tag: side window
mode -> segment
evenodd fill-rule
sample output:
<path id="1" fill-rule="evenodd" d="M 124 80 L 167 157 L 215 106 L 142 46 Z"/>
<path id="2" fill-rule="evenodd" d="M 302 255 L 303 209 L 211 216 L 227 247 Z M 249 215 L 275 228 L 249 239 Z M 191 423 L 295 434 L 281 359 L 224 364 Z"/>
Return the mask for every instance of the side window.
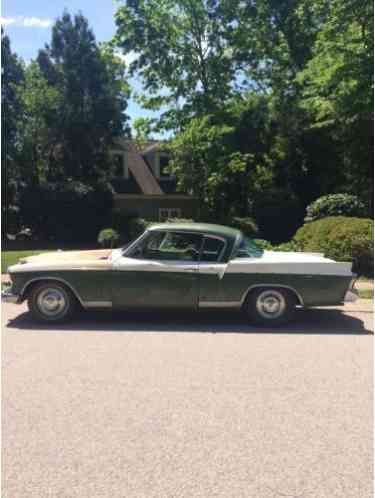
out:
<path id="1" fill-rule="evenodd" d="M 219 262 L 221 259 L 222 253 L 225 246 L 225 242 L 221 239 L 210 237 L 205 237 L 201 259 L 202 262 Z"/>
<path id="2" fill-rule="evenodd" d="M 175 232 L 155 232 L 150 233 L 145 239 L 140 242 L 140 245 L 135 248 L 131 256 L 143 259 L 166 260 L 174 261 L 178 260 L 183 261 L 198 261 L 202 238 L 202 236 L 198 234 L 183 233 Z"/>

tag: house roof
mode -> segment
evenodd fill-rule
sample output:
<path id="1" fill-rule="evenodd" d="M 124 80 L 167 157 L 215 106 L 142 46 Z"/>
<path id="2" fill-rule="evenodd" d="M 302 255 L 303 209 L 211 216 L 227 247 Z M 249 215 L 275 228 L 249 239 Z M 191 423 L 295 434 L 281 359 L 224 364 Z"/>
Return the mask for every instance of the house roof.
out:
<path id="1" fill-rule="evenodd" d="M 135 144 L 131 142 L 127 142 L 128 158 L 128 168 L 129 168 L 144 194 L 155 195 L 162 195 L 163 193 L 157 181 L 151 172 L 145 161 L 140 153 L 139 153 Z"/>

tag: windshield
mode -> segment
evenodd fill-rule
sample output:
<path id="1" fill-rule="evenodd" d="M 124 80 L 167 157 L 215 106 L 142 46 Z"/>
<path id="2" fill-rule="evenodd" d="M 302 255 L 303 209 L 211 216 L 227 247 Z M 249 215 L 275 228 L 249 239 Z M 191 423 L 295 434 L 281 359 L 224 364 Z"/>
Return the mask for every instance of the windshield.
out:
<path id="1" fill-rule="evenodd" d="M 238 258 L 261 257 L 263 254 L 264 250 L 260 247 L 252 240 L 247 237 L 243 236 L 239 246 L 236 251 L 234 255 L 234 258 Z"/>

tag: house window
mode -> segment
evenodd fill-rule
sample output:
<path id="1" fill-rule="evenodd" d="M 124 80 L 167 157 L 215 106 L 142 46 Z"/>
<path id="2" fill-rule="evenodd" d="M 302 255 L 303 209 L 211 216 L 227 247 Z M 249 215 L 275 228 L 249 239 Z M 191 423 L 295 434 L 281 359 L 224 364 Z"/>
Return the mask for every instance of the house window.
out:
<path id="1" fill-rule="evenodd" d="M 112 153 L 112 162 L 113 166 L 114 176 L 120 178 L 128 178 L 128 174 L 126 162 L 126 157 L 125 153 L 121 151 L 116 153 L 116 151 Z"/>
<path id="2" fill-rule="evenodd" d="M 159 221 L 163 222 L 171 218 L 180 218 L 181 216 L 181 212 L 180 208 L 159 208 Z"/>
<path id="3" fill-rule="evenodd" d="M 172 175 L 171 174 L 168 168 L 169 164 L 169 158 L 167 155 L 161 154 L 159 157 L 159 170 L 160 178 L 168 178 Z"/>

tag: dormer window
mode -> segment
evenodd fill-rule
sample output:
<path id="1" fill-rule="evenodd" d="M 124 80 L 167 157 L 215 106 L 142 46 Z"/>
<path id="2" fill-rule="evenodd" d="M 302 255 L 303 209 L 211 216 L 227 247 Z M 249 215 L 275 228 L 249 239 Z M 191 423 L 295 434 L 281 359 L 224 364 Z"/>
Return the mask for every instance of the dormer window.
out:
<path id="1" fill-rule="evenodd" d="M 160 177 L 161 179 L 168 178 L 172 175 L 171 174 L 168 168 L 169 164 L 169 157 L 165 154 L 160 154 L 159 159 L 159 165 Z"/>
<path id="2" fill-rule="evenodd" d="M 112 151 L 111 154 L 113 169 L 114 176 L 117 178 L 128 178 L 128 171 L 126 159 L 126 152 L 124 151 Z"/>

